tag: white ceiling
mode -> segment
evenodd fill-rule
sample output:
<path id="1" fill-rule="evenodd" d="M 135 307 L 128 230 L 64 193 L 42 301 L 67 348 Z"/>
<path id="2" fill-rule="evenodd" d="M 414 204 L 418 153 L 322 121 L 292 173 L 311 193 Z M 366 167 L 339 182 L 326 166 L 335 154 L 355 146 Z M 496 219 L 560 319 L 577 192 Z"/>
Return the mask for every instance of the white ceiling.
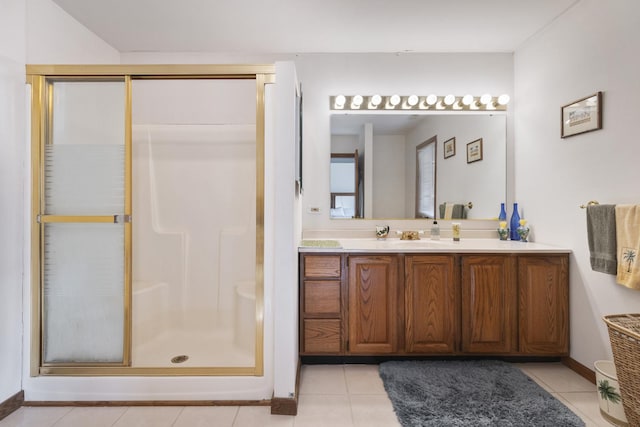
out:
<path id="1" fill-rule="evenodd" d="M 68 13 L 120 52 L 152 51 L 163 52 L 276 53 L 434 52 L 513 52 L 529 38 L 580 0 L 255 0 L 52 0 Z"/>

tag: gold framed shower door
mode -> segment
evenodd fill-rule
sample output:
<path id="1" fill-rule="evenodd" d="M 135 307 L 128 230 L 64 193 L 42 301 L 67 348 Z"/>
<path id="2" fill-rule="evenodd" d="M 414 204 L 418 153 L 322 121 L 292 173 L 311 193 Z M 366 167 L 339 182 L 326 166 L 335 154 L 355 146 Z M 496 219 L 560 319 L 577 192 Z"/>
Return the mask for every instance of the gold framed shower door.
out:
<path id="1" fill-rule="evenodd" d="M 228 375 L 262 376 L 264 371 L 264 273 L 264 201 L 265 85 L 275 83 L 275 67 L 271 65 L 26 65 L 27 82 L 31 87 L 31 168 L 32 172 L 31 225 L 31 360 L 30 371 L 32 376 L 45 375 L 116 376 L 136 375 L 151 376 L 187 376 Z M 251 367 L 131 367 L 132 327 L 132 109 L 131 81 L 136 79 L 253 79 L 256 83 L 256 262 L 255 270 L 256 292 L 256 309 L 255 364 Z M 124 323 L 122 363 L 43 363 L 43 342 L 44 230 L 45 224 L 115 223 L 119 221 L 124 224 Z M 52 138 L 49 128 L 53 111 L 51 91 L 53 82 L 61 81 L 123 81 L 125 86 L 124 148 L 125 156 L 125 188 L 124 211 L 108 215 L 46 215 L 44 211 L 44 152 L 46 144 L 51 144 Z"/>

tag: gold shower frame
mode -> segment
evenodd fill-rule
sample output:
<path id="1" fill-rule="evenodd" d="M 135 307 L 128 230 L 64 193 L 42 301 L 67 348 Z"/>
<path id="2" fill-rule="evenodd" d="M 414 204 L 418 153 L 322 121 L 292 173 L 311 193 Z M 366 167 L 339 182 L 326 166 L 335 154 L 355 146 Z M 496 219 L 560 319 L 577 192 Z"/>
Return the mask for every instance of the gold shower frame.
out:
<path id="1" fill-rule="evenodd" d="M 31 227 L 31 343 L 30 376 L 50 375 L 63 376 L 262 376 L 264 372 L 264 184 L 265 132 L 265 85 L 275 83 L 275 65 L 26 65 L 27 82 L 31 87 L 31 168 L 32 172 Z M 47 119 L 52 113 L 51 98 L 48 94 L 54 81 L 125 81 L 125 216 L 131 216 L 132 156 L 131 81 L 138 79 L 252 79 L 256 81 L 256 315 L 255 362 L 253 367 L 131 367 L 132 326 L 131 322 L 132 274 L 132 225 L 130 221 L 125 221 L 125 260 L 124 297 L 125 323 L 123 357 L 123 364 L 92 364 L 84 363 L 42 364 L 42 291 L 43 281 L 42 260 L 44 224 L 54 222 L 114 222 L 114 216 L 86 216 L 82 217 L 43 215 L 43 149 L 48 140 Z"/>

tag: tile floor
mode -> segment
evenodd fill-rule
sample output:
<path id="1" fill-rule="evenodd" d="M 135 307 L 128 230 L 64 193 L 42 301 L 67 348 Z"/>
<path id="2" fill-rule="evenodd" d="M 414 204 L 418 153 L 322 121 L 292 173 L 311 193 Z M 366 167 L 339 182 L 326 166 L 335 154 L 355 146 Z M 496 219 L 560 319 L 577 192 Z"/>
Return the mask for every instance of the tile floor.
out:
<path id="1" fill-rule="evenodd" d="M 91 407 L 24 407 L 0 421 L 0 427 L 176 427 L 308 427 L 312 426 L 349 427 L 361 426 L 372 427 L 400 427 L 378 374 L 377 365 L 304 365 L 302 369 L 298 413 L 297 417 L 270 415 L 270 407 Z M 584 420 L 587 427 L 602 427 L 611 426 L 600 416 L 595 386 L 560 363 L 527 363 L 518 365 L 523 371 L 560 400 Z"/>

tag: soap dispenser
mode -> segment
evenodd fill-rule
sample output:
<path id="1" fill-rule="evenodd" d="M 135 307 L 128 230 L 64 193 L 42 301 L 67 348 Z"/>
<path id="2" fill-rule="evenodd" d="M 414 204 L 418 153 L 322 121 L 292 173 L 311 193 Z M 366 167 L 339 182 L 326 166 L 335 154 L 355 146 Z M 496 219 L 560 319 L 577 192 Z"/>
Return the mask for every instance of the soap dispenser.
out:
<path id="1" fill-rule="evenodd" d="M 440 238 L 440 228 L 437 222 L 438 221 L 434 219 L 430 232 L 430 236 L 431 240 L 439 240 Z"/>

